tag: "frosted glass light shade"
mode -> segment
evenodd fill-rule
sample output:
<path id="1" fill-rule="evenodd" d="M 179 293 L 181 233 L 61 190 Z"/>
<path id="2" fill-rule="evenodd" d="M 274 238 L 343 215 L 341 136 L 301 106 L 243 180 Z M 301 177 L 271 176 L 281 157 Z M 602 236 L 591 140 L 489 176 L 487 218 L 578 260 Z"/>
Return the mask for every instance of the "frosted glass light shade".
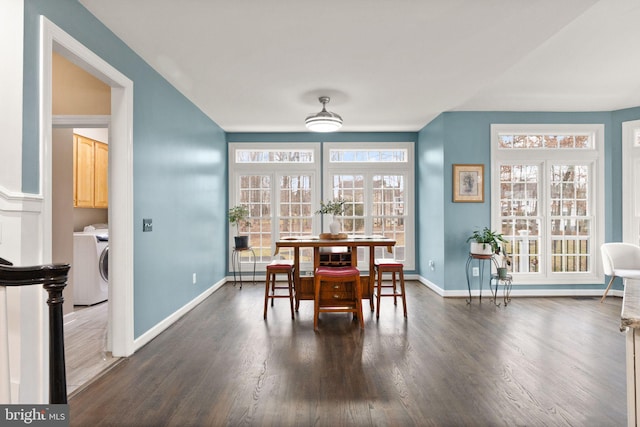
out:
<path id="1" fill-rule="evenodd" d="M 320 97 L 319 100 L 323 105 L 322 111 L 318 112 L 319 113 L 309 115 L 305 120 L 306 127 L 313 132 L 334 132 L 341 128 L 342 124 L 342 118 L 337 114 L 326 110 L 326 103 L 329 102 L 329 97 Z"/>

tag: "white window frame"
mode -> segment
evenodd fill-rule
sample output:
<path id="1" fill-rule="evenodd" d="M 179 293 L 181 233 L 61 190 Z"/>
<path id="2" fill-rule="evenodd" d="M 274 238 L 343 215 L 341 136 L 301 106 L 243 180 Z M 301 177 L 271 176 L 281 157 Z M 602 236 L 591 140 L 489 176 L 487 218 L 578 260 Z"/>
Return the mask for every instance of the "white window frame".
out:
<path id="1" fill-rule="evenodd" d="M 540 226 L 541 236 L 541 271 L 534 273 L 513 273 L 515 284 L 542 285 L 560 285 L 601 283 L 603 274 L 599 248 L 604 241 L 605 218 L 604 209 L 604 124 L 491 124 L 491 207 L 492 229 L 500 230 L 500 164 L 526 163 L 531 164 L 537 163 L 541 165 L 540 195 L 543 199 L 539 209 L 542 222 Z M 589 184 L 590 210 L 592 219 L 590 269 L 586 272 L 555 273 L 551 271 L 550 254 L 551 236 L 548 229 L 549 219 L 548 201 L 550 197 L 550 187 L 548 182 L 549 164 L 563 164 L 567 162 L 574 164 L 589 164 L 593 170 Z M 590 133 L 594 144 L 592 149 L 505 149 L 499 147 L 499 135 L 504 133 L 552 134 Z"/>
<path id="2" fill-rule="evenodd" d="M 640 120 L 622 122 L 622 202 L 623 216 L 622 241 L 638 245 L 640 243 L 640 145 L 638 145 L 638 134 L 640 131 Z"/>
<path id="3" fill-rule="evenodd" d="M 415 264 L 415 177 L 414 142 L 351 142 L 347 145 L 335 142 L 324 142 L 323 147 L 323 200 L 333 199 L 332 191 L 333 187 L 332 175 L 337 174 L 362 174 L 366 176 L 390 174 L 391 175 L 404 175 L 406 200 L 404 202 L 405 254 L 404 266 L 406 270 L 415 270 Z M 394 162 L 348 162 L 330 163 L 330 150 L 335 149 L 346 149 L 355 151 L 362 150 L 370 151 L 375 150 L 393 150 L 402 149 L 407 151 L 407 161 L 404 165 Z M 370 180 L 365 180 L 365 218 L 370 214 L 372 207 L 372 191 Z M 371 225 L 365 223 L 365 233 L 372 234 Z M 368 257 L 366 257 L 367 263 L 361 267 L 368 270 Z"/>
<path id="4" fill-rule="evenodd" d="M 239 177 L 243 175 L 269 175 L 272 183 L 278 183 L 283 175 L 311 175 L 312 206 L 319 206 L 321 188 L 320 184 L 321 170 L 320 143 L 282 143 L 278 142 L 260 143 L 251 143 L 236 142 L 228 144 L 229 182 L 229 206 L 237 205 L 239 198 Z M 294 151 L 300 149 L 313 150 L 314 163 L 236 163 L 236 150 L 257 150 Z M 275 250 L 275 243 L 279 238 L 279 220 L 271 221 L 272 254 Z M 280 191 L 274 191 L 271 200 L 271 212 L 278 212 L 278 207 L 280 203 Z M 319 221 L 313 219 L 313 234 L 319 234 L 320 226 Z M 231 249 L 234 244 L 234 234 L 230 228 L 228 239 L 228 244 Z M 257 262 L 256 267 L 257 271 L 264 271 L 267 262 Z M 233 269 L 231 257 L 229 257 L 229 269 Z M 308 268 L 310 266 L 301 266 L 301 269 Z"/>

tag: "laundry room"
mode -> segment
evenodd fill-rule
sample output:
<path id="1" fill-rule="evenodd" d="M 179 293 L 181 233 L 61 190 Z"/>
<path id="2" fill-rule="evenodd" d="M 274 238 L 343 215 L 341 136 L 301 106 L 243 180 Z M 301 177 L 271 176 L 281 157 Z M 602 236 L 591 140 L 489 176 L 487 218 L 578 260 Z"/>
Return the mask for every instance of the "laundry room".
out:
<path id="1" fill-rule="evenodd" d="M 83 233 L 87 226 L 99 225 L 103 232 L 98 233 L 105 238 L 108 233 L 108 212 L 108 128 L 111 98 L 109 86 L 59 54 L 53 53 L 52 89 L 53 106 L 52 155 L 52 261 L 72 264 L 68 285 L 64 293 L 65 301 L 63 312 L 65 316 L 74 311 L 74 305 L 93 305 L 83 301 L 74 301 L 77 284 L 74 279 L 75 261 L 84 261 L 74 259 L 74 233 Z M 90 125 L 81 126 L 85 122 Z"/>
<path id="2" fill-rule="evenodd" d="M 67 285 L 63 295 L 65 300 L 63 305 L 68 394 L 72 392 L 90 380 L 114 360 L 109 356 L 107 347 L 109 282 L 108 273 L 109 233 L 109 187 L 109 155 L 110 87 L 98 79 L 60 55 L 53 53 L 53 111 L 51 184 L 52 200 L 52 262 L 71 264 Z"/>
<path id="3" fill-rule="evenodd" d="M 65 300 L 65 315 L 77 310 L 78 306 L 91 306 L 107 300 L 108 292 L 108 177 L 108 146 L 104 141 L 108 141 L 108 130 L 104 128 L 60 128 L 53 131 L 53 208 L 53 261 L 71 263 L 71 268 L 67 287 L 64 292 Z"/>

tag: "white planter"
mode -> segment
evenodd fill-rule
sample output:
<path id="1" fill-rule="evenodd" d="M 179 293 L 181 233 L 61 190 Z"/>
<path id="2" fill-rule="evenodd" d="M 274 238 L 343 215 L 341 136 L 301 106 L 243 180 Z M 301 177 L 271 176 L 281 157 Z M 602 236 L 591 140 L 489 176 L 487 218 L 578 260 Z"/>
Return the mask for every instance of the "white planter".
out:
<path id="1" fill-rule="evenodd" d="M 341 224 L 339 220 L 334 216 L 332 221 L 329 225 L 330 232 L 332 235 L 336 235 L 340 233 L 341 229 Z"/>
<path id="2" fill-rule="evenodd" d="M 492 255 L 493 253 L 492 248 L 490 244 L 473 242 L 470 242 L 470 253 L 474 254 L 483 255 Z"/>

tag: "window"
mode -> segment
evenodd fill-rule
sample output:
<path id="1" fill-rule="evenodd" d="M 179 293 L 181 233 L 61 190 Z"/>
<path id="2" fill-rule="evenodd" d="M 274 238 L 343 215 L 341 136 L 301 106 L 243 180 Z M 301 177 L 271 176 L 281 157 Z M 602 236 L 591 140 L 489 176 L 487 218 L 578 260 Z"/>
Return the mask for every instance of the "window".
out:
<path id="1" fill-rule="evenodd" d="M 596 283 L 602 280 L 599 274 L 598 250 L 603 240 L 604 215 L 598 213 L 597 206 L 603 206 L 603 188 L 596 184 L 603 179 L 603 143 L 604 127 L 600 125 L 492 125 L 492 227 L 500 231 L 509 242 L 506 250 L 512 255 L 512 269 L 517 283 L 543 284 Z"/>
<path id="2" fill-rule="evenodd" d="M 230 205 L 243 204 L 248 206 L 250 226 L 240 226 L 239 234 L 249 235 L 249 243 L 255 253 L 257 265 L 266 265 L 272 260 L 275 247 L 275 241 L 286 236 L 310 235 L 314 233 L 313 226 L 314 208 L 319 202 L 319 144 L 305 144 L 303 149 L 299 144 L 239 144 L 230 144 Z M 246 251 L 241 253 L 240 263 L 253 263 L 252 253 Z M 312 260 L 312 251 L 304 248 L 301 252 L 301 261 L 308 261 Z M 292 258 L 291 250 L 283 250 L 279 255 Z"/>
<path id="3" fill-rule="evenodd" d="M 352 143 L 347 150 L 342 143 L 324 143 L 324 158 L 329 160 L 324 166 L 324 183 L 323 200 L 339 198 L 346 200 L 344 216 L 341 218 L 344 232 L 356 235 L 381 235 L 397 240 L 393 253 L 389 253 L 383 248 L 376 248 L 375 258 L 394 258 L 405 263 L 406 269 L 413 269 L 415 264 L 413 252 L 414 228 L 413 215 L 407 215 L 414 203 L 413 169 L 413 143 Z M 368 263 L 369 256 L 365 248 L 359 248 L 358 261 L 364 265 Z"/>
<path id="4" fill-rule="evenodd" d="M 347 150 L 344 143 L 324 143 L 324 155 L 320 157 L 320 143 L 229 143 L 229 205 L 245 204 L 249 207 L 251 227 L 240 227 L 239 234 L 250 235 L 249 243 L 256 255 L 257 266 L 262 267 L 272 260 L 276 241 L 287 236 L 316 235 L 327 229 L 332 218 L 324 217 L 325 227 L 320 222 L 321 217 L 315 214 L 322 200 L 341 198 L 346 200 L 344 216 L 340 218 L 345 233 L 360 235 L 382 235 L 395 239 L 397 244 L 392 254 L 378 247 L 375 257 L 394 257 L 405 262 L 407 269 L 414 269 L 414 222 L 412 213 L 413 199 L 413 143 L 349 143 Z M 312 269 L 313 253 L 312 249 L 300 249 L 301 271 Z M 242 264 L 253 266 L 252 253 L 240 252 Z M 362 248 L 357 257 L 362 266 L 368 266 L 369 255 Z M 292 259 L 292 250 L 281 250 L 279 254 Z M 233 246 L 234 229 L 230 227 L 229 246 Z M 325 193 L 321 195 L 321 181 Z"/>

